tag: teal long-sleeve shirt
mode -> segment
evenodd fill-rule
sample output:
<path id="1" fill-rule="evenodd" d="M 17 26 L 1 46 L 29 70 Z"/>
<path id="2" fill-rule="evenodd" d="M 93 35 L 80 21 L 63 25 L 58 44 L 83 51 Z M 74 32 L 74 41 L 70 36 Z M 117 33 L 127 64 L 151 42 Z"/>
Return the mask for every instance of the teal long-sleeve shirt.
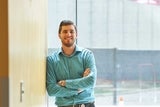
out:
<path id="1" fill-rule="evenodd" d="M 56 98 L 55 104 L 59 106 L 64 106 L 76 104 L 87 103 L 92 102 L 95 100 L 94 91 L 94 87 L 96 83 L 97 72 L 96 68 L 95 59 L 93 54 L 90 50 L 82 48 L 76 45 L 76 47 L 74 53 L 70 56 L 66 56 L 63 52 L 61 48 L 53 53 L 53 54 L 47 57 L 47 64 L 46 85 L 49 96 L 55 96 Z M 84 77 L 83 78 L 83 74 L 86 68 L 90 68 L 90 73 L 88 76 Z M 63 87 L 57 84 L 60 80 L 66 80 L 66 84 L 65 87 Z M 83 91 L 79 93 L 78 89 L 79 90 L 83 90 Z"/>

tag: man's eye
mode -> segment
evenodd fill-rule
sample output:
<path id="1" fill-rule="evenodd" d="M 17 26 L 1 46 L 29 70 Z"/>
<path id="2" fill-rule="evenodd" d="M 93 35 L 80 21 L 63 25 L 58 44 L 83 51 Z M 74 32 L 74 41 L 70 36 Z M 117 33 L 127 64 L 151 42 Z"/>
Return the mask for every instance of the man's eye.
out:
<path id="1" fill-rule="evenodd" d="M 71 34 L 75 33 L 74 29 L 73 31 L 68 31 L 65 30 L 61 32 L 65 34 L 68 33 L 73 33 Z"/>
<path id="2" fill-rule="evenodd" d="M 74 31 L 69 32 L 72 33 L 74 33 Z"/>
<path id="3" fill-rule="evenodd" d="M 62 33 L 67 33 L 67 31 L 63 31 Z"/>

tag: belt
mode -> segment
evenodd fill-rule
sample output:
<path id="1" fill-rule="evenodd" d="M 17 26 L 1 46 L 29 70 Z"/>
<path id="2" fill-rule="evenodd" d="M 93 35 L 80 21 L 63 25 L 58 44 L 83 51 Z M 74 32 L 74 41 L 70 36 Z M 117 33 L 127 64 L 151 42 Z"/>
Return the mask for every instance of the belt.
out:
<path id="1" fill-rule="evenodd" d="M 57 106 L 60 107 L 95 107 L 94 104 L 94 102 L 90 103 L 78 104 L 66 106 Z"/>

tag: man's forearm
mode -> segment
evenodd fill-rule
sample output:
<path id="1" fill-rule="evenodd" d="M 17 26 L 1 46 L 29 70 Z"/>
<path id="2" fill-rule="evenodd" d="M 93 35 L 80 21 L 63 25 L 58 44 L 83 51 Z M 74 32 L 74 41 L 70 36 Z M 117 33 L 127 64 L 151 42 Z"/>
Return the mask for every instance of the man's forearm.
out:
<path id="1" fill-rule="evenodd" d="M 90 73 L 90 68 L 89 68 L 85 69 L 85 71 L 83 73 L 83 77 L 85 77 L 89 75 Z M 60 80 L 58 83 L 59 85 L 65 87 L 66 83 L 66 81 L 64 80 Z"/>

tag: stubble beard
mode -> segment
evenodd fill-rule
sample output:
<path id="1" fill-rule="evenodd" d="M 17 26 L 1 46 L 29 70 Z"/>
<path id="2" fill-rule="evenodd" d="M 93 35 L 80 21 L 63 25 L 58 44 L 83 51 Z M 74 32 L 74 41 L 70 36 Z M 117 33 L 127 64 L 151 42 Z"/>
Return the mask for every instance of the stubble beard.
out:
<path id="1" fill-rule="evenodd" d="M 62 41 L 62 44 L 67 47 L 72 47 L 74 45 L 75 41 L 76 40 L 71 41 L 73 42 L 67 41 L 67 43 Z"/>

